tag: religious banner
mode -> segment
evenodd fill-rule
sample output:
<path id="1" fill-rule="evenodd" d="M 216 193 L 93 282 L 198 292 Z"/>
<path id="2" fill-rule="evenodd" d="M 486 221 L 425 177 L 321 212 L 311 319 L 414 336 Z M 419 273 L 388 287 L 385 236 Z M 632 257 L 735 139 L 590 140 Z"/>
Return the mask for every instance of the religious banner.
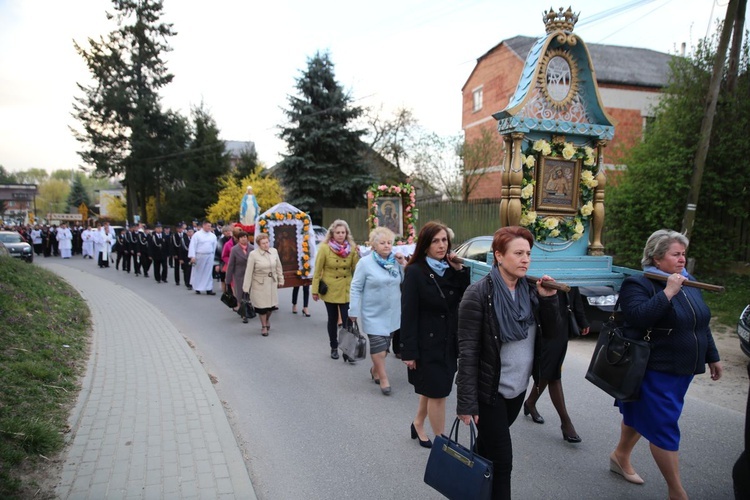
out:
<path id="1" fill-rule="evenodd" d="M 254 233 L 256 237 L 261 233 L 268 233 L 270 245 L 277 249 L 284 273 L 285 287 L 311 285 L 316 251 L 314 233 L 309 215 L 286 202 L 282 202 L 272 207 L 258 216 Z"/>

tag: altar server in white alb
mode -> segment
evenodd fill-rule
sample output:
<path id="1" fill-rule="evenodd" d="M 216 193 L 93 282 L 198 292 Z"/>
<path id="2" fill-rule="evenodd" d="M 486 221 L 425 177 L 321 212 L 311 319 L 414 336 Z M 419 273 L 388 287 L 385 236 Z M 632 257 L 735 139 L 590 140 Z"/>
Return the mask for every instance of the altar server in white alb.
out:
<path id="1" fill-rule="evenodd" d="M 56 235 L 59 250 L 60 254 L 63 259 L 67 259 L 71 258 L 72 246 L 72 233 L 68 227 L 66 223 L 62 223 L 58 229 Z"/>
<path id="2" fill-rule="evenodd" d="M 113 229 L 110 227 L 108 222 L 105 222 L 103 226 L 99 229 L 95 239 L 95 253 L 98 257 L 98 264 L 100 268 L 110 267 L 109 266 L 111 247 L 115 239 L 115 235 Z"/>
<path id="3" fill-rule="evenodd" d="M 90 258 L 88 259 L 93 259 L 94 251 L 94 231 L 92 227 L 87 227 L 82 234 L 82 255 L 83 259 Z"/>
<path id="4" fill-rule="evenodd" d="M 215 250 L 217 243 L 217 239 L 212 230 L 210 221 L 204 220 L 201 230 L 196 232 L 190 241 L 188 256 L 190 263 L 194 267 L 191 274 L 190 284 L 197 295 L 204 291 L 209 295 L 214 295 L 212 271 Z"/>

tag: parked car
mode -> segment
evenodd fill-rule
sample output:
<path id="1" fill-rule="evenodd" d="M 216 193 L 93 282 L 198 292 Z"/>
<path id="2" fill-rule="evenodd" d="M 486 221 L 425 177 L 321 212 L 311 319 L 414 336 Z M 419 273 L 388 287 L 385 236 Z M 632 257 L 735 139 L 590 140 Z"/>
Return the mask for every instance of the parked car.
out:
<path id="1" fill-rule="evenodd" d="M 313 225 L 313 230 L 315 234 L 315 241 L 316 245 L 323 241 L 327 233 L 327 229 L 321 226 L 317 225 Z"/>
<path id="2" fill-rule="evenodd" d="M 20 258 L 30 263 L 33 262 L 33 252 L 32 245 L 23 240 L 20 234 L 14 231 L 0 231 L 0 240 L 8 251 L 11 257 Z"/>
<path id="3" fill-rule="evenodd" d="M 579 290 L 584 300 L 584 310 L 592 333 L 599 333 L 604 322 L 610 317 L 619 295 L 611 288 L 606 286 L 580 286 Z M 462 258 L 488 263 L 488 254 L 491 250 L 493 236 L 477 236 L 466 241 L 454 249 L 455 253 Z"/>
<path id="4" fill-rule="evenodd" d="M 734 465 L 732 473 L 735 498 L 750 498 L 750 460 L 748 459 L 750 450 L 750 420 L 748 420 L 750 413 L 750 392 L 746 405 L 745 436 L 744 442 L 745 446 L 741 454 Z M 742 312 L 738 321 L 737 332 L 739 338 L 742 351 L 748 356 L 750 356 L 750 304 Z M 748 365 L 748 376 L 750 376 L 750 362 Z"/>
<path id="5" fill-rule="evenodd" d="M 740 342 L 740 347 L 745 354 L 750 357 L 750 305 L 747 305 L 740 316 L 737 327 L 737 332 Z"/>

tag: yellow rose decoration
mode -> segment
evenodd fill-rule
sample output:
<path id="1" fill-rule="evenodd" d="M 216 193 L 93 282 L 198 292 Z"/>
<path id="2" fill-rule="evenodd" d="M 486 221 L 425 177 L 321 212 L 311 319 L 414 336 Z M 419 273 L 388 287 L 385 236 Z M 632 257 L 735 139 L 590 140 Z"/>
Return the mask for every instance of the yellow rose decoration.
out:
<path id="1" fill-rule="evenodd" d="M 581 207 L 580 211 L 581 215 L 586 216 L 590 216 L 593 212 L 593 206 L 592 202 L 588 202 L 588 203 Z"/>
<path id="2" fill-rule="evenodd" d="M 536 220 L 537 216 L 535 211 L 530 211 L 523 215 L 522 216 L 519 222 L 521 226 L 529 226 L 533 224 Z"/>
<path id="3" fill-rule="evenodd" d="M 531 198 L 534 194 L 534 186 L 533 184 L 529 184 L 523 188 L 521 192 L 521 197 L 525 199 Z"/>
<path id="4" fill-rule="evenodd" d="M 543 226 L 549 229 L 554 229 L 558 227 L 559 221 L 557 218 L 552 217 L 548 217 L 543 220 Z"/>
<path id="5" fill-rule="evenodd" d="M 576 148 L 570 143 L 565 143 L 565 145 L 562 151 L 562 155 L 564 159 L 569 160 L 574 156 L 576 152 Z"/>
<path id="6" fill-rule="evenodd" d="M 560 232 L 558 229 L 555 229 L 551 231 L 549 236 L 551 237 L 555 237 L 559 236 Z"/>
<path id="7" fill-rule="evenodd" d="M 589 188 L 595 188 L 598 184 L 598 180 L 594 179 L 593 173 L 591 171 L 585 170 L 581 174 L 581 181 Z"/>
<path id="8" fill-rule="evenodd" d="M 575 234 L 579 234 L 579 235 L 583 234 L 584 228 L 583 224 L 579 221 L 577 221 L 575 226 L 574 229 Z"/>
<path id="9" fill-rule="evenodd" d="M 591 147 L 586 146 L 584 149 L 587 158 L 584 162 L 584 165 L 591 166 L 595 164 L 595 152 Z"/>
<path id="10" fill-rule="evenodd" d="M 581 238 L 582 236 L 582 234 L 581 234 L 576 233 L 571 236 L 571 240 L 575 241 Z"/>
<path id="11" fill-rule="evenodd" d="M 535 141 L 532 147 L 535 151 L 539 151 L 545 156 L 550 155 L 552 150 L 550 144 L 546 141 L 542 139 Z"/>
<path id="12" fill-rule="evenodd" d="M 535 165 L 536 160 L 534 156 L 532 155 L 527 156 L 523 155 L 522 156 L 522 161 L 525 166 L 529 168 L 533 168 Z"/>

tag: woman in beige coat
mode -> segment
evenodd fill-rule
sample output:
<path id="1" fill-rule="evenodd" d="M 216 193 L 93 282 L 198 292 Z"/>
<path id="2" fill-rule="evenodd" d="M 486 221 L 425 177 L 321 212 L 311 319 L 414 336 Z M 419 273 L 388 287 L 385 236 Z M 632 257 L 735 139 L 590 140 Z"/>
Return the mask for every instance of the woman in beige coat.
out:
<path id="1" fill-rule="evenodd" d="M 262 325 L 261 332 L 263 336 L 268 336 L 270 328 L 270 317 L 273 311 L 278 309 L 278 294 L 277 289 L 284 285 L 284 280 L 282 266 L 276 249 L 270 246 L 269 235 L 262 233 L 256 237 L 254 250 L 249 254 L 242 288 L 244 292 L 249 292 L 251 301 Z"/>

